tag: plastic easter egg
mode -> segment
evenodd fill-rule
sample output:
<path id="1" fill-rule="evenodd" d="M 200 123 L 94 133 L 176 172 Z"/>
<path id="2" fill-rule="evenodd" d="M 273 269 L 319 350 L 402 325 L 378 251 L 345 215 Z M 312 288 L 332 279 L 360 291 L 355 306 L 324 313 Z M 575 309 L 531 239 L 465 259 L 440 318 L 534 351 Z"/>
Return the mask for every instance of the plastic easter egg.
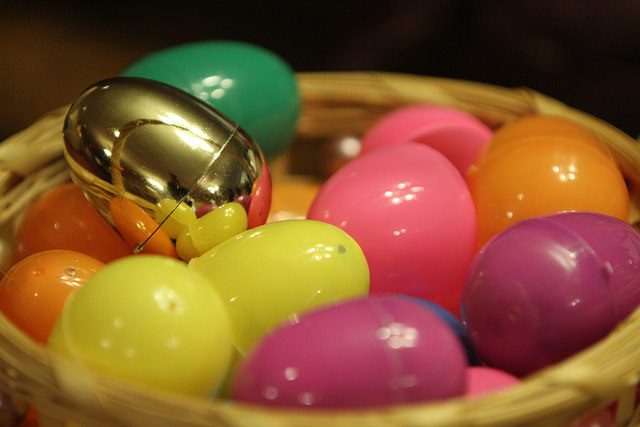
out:
<path id="1" fill-rule="evenodd" d="M 258 143 L 267 157 L 271 157 L 284 151 L 293 138 L 300 109 L 300 101 L 294 72 L 284 60 L 273 52 L 255 45 L 233 41 L 201 41 L 172 47 L 149 54 L 131 65 L 120 74 L 124 76 L 149 78 L 177 87 L 208 103 L 241 125 Z"/>
<path id="2" fill-rule="evenodd" d="M 165 231 L 161 229 L 158 223 L 143 209 L 133 201 L 123 197 L 115 197 L 110 200 L 109 205 L 110 215 L 114 224 L 124 239 L 130 246 L 132 252 L 150 254 L 157 254 L 177 258 L 177 254 L 175 246 Z"/>
<path id="3" fill-rule="evenodd" d="M 605 144 L 594 133 L 580 125 L 564 118 L 548 115 L 536 114 L 538 115 L 525 115 L 505 124 L 495 131 L 488 146 L 488 153 L 506 144 L 517 143 L 525 139 L 532 137 L 564 137 L 579 140 L 601 152 L 608 157 L 612 156 Z"/>
<path id="4" fill-rule="evenodd" d="M 574 139 L 565 137 L 540 137 L 529 137 L 516 144 L 507 144 L 491 153 L 478 166 L 471 169 L 467 181 L 477 210 L 479 245 L 483 244 L 492 236 L 520 220 L 550 213 L 568 210 L 582 210 L 606 214 L 623 220 L 627 219 L 630 204 L 628 191 L 623 177 L 615 162 L 591 146 Z"/>
<path id="5" fill-rule="evenodd" d="M 308 218 L 323 221 L 340 227 L 357 241 L 369 262 L 371 278 L 370 290 L 373 295 L 402 294 L 429 300 L 458 315 L 461 291 L 466 269 L 476 250 L 476 218 L 473 203 L 463 179 L 457 169 L 438 151 L 421 143 L 409 142 L 380 148 L 360 156 L 347 164 L 324 183 L 309 209 Z"/>
<path id="6" fill-rule="evenodd" d="M 108 264 L 91 277 L 86 283 L 69 297 L 48 341 L 48 346 L 78 363 L 121 379 L 164 390 L 205 397 L 215 393 L 227 373 L 232 352 L 228 314 L 220 299 L 207 280 L 178 260 L 158 255 L 139 255 L 120 259 Z"/>
<path id="7" fill-rule="evenodd" d="M 20 427 L 37 427 L 43 425 L 46 421 L 46 416 L 40 415 L 34 406 L 31 405 L 26 409 L 26 413 L 21 417 L 20 424 L 17 425 Z"/>
<path id="8" fill-rule="evenodd" d="M 366 153 L 377 148 L 407 141 L 414 141 L 428 145 L 444 154 L 456 167 L 464 177 L 480 152 L 488 143 L 492 136 L 491 129 L 475 117 L 458 109 L 432 105 L 416 104 L 397 109 L 387 114 L 371 126 L 363 136 L 361 153 Z"/>
<path id="9" fill-rule="evenodd" d="M 244 206 L 247 211 L 247 228 L 253 228 L 265 224 L 269 215 L 272 190 L 271 178 L 266 163 L 262 163 L 261 167 L 262 172 L 255 181 L 252 195 L 241 195 L 234 200 Z"/>
<path id="10" fill-rule="evenodd" d="M 597 135 L 585 127 L 566 118 L 543 114 L 531 114 L 522 116 L 504 124 L 495 131 L 489 143 L 481 151 L 471 169 L 475 168 L 484 161 L 489 154 L 505 146 L 512 144 L 517 144 L 530 138 L 548 138 L 552 140 L 558 137 L 572 139 L 582 144 L 587 145 L 602 153 L 609 161 L 613 161 L 613 157 L 607 146 L 603 143 Z"/>
<path id="11" fill-rule="evenodd" d="M 546 215 L 545 219 L 555 222 L 576 232 L 596 254 L 608 271 L 611 289 L 614 299 L 618 321 L 622 320 L 632 313 L 640 304 L 640 235 L 633 226 L 621 220 L 606 215 L 590 212 L 568 212 L 552 215 Z"/>
<path id="12" fill-rule="evenodd" d="M 253 225 L 265 224 L 269 210 L 270 192 L 269 179 L 264 157 L 258 145 L 242 128 L 209 105 L 181 90 L 154 80 L 129 77 L 119 77 L 98 82 L 83 91 L 70 107 L 65 117 L 63 130 L 65 158 L 73 180 L 80 186 L 87 197 L 103 216 L 113 223 L 109 201 L 115 197 L 133 200 L 153 218 L 158 204 L 168 199 L 187 202 L 194 210 L 203 205 L 219 205 L 242 199 Z"/>
<path id="13" fill-rule="evenodd" d="M 465 396 L 478 396 L 493 392 L 497 392 L 519 384 L 520 379 L 504 371 L 486 366 L 471 366 L 466 368 L 466 381 Z"/>
<path id="14" fill-rule="evenodd" d="M 470 365 L 477 365 L 481 363 L 474 351 L 468 338 L 467 331 L 465 327 L 459 319 L 449 311 L 430 301 L 413 297 L 400 296 L 408 299 L 421 305 L 430 310 L 440 317 L 454 332 L 464 347 Z"/>
<path id="15" fill-rule="evenodd" d="M 73 183 L 66 183 L 44 192 L 31 203 L 20 218 L 15 236 L 16 248 L 16 262 L 30 255 L 41 251 L 55 249 L 65 249 L 80 252 L 93 257 L 105 263 L 131 254 L 131 248 L 86 198 L 79 187 Z"/>
<path id="16" fill-rule="evenodd" d="M 155 208 L 153 217 L 154 221 L 161 224 L 161 229 L 172 239 L 176 239 L 181 232 L 192 222 L 196 220 L 196 213 L 194 209 L 185 202 L 179 202 L 173 199 L 165 198 L 157 202 Z"/>
<path id="17" fill-rule="evenodd" d="M 490 366 L 504 370 L 516 376 L 523 376 L 566 358 L 603 338 L 617 323 L 616 308 L 612 289 L 610 268 L 578 233 L 561 223 L 542 217 L 521 221 L 495 236 L 481 250 L 472 263 L 464 286 L 462 314 L 472 344 L 480 358 Z"/>
<path id="18" fill-rule="evenodd" d="M 238 367 L 232 383 L 232 398 L 239 401 L 277 406 L 323 408 L 366 407 L 444 399 L 461 395 L 464 391 L 465 355 L 460 343 L 447 325 L 433 313 L 406 299 L 390 297 L 373 297 L 349 301 L 322 308 L 301 316 L 296 322 L 285 323 L 264 338 Z"/>
<path id="19" fill-rule="evenodd" d="M 616 426 L 617 416 L 616 404 L 613 404 L 608 407 L 588 415 L 573 423 L 570 427 L 612 427 Z"/>
<path id="20" fill-rule="evenodd" d="M 247 229 L 247 214 L 243 206 L 235 202 L 230 202 L 213 210 L 189 223 L 179 236 L 176 242 L 176 249 L 181 259 L 188 261 L 193 258 L 201 255 L 223 241 L 240 233 Z"/>
<path id="21" fill-rule="evenodd" d="M 88 278 L 103 267 L 104 263 L 92 257 L 76 251 L 55 249 L 35 253 L 24 258 L 13 266 L 4 276 L 0 282 L 0 311 L 19 328 L 36 341 L 42 344 L 46 342 L 61 312 L 68 295 L 74 290 L 84 284 Z"/>
<path id="22" fill-rule="evenodd" d="M 240 355 L 244 355 L 262 336 L 278 324 L 305 311 L 333 302 L 367 295 L 369 288 L 369 272 L 367 262 L 359 246 L 347 233 L 336 227 L 319 221 L 303 220 L 288 220 L 268 224 L 248 230 L 224 241 L 202 255 L 190 261 L 189 267 L 206 277 L 221 296 L 231 315 L 234 343 Z"/>

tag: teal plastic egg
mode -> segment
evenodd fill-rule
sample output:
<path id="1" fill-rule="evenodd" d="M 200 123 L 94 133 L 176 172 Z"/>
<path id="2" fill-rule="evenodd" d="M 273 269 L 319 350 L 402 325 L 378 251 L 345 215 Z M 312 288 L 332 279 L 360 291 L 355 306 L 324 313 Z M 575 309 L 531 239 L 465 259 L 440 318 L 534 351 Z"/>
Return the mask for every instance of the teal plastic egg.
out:
<path id="1" fill-rule="evenodd" d="M 267 157 L 273 157 L 286 149 L 293 138 L 300 111 L 300 99 L 295 74 L 288 64 L 280 57 L 267 49 L 247 43 L 232 41 L 203 41 L 175 46 L 149 54 L 131 65 L 122 72 L 122 76 L 147 78 L 160 81 L 183 90 L 203 100 L 236 122 L 255 139 Z"/>

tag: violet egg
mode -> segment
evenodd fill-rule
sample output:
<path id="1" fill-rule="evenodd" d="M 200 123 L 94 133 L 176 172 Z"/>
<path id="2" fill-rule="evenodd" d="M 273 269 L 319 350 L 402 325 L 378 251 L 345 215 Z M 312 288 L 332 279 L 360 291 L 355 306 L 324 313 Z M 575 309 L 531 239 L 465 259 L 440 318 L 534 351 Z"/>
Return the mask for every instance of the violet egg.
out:
<path id="1" fill-rule="evenodd" d="M 640 304 L 640 235 L 633 226 L 617 218 L 608 215 L 592 212 L 582 212 L 575 211 L 549 215 L 544 218 L 563 225 L 578 233 L 595 252 L 609 273 L 611 290 L 617 314 L 617 320 L 621 321 L 633 312 Z"/>
<path id="2" fill-rule="evenodd" d="M 303 315 L 294 323 L 285 323 L 261 340 L 240 364 L 232 381 L 231 397 L 238 401 L 288 407 L 343 408 L 348 407 L 365 407 L 444 399 L 462 395 L 465 389 L 466 356 L 462 347 L 454 333 L 438 316 L 405 298 L 389 297 L 372 297 L 356 299 L 321 308 Z"/>
<path id="3" fill-rule="evenodd" d="M 309 209 L 308 218 L 326 222 L 340 227 L 359 243 L 369 264 L 371 277 L 370 290 L 372 295 L 403 294 L 430 300 L 457 315 L 459 311 L 461 292 L 466 270 L 476 250 L 476 219 L 475 210 L 470 194 L 460 173 L 446 157 L 431 147 L 415 142 L 404 142 L 374 150 L 358 157 L 345 165 L 322 185 Z"/>
<path id="4" fill-rule="evenodd" d="M 479 252 L 470 267 L 463 291 L 462 314 L 471 342 L 477 353 L 488 365 L 518 376 L 526 375 L 566 358 L 594 343 L 608 334 L 617 322 L 614 293 L 611 286 L 612 273 L 610 264 L 603 260 L 588 242 L 571 227 L 549 217 L 537 217 L 518 222 L 492 238 Z"/>

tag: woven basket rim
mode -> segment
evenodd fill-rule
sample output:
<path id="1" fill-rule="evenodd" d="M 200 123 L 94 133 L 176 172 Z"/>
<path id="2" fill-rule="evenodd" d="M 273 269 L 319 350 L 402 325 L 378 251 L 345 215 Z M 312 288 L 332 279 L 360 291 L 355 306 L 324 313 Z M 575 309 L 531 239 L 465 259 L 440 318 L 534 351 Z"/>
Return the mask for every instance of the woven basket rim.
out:
<path id="1" fill-rule="evenodd" d="M 519 385 L 502 392 L 472 399 L 458 398 L 447 401 L 350 410 L 300 410 L 265 408 L 260 406 L 181 397 L 154 392 L 150 398 L 144 388 L 118 381 L 69 363 L 29 340 L 0 314 L 0 380 L 2 387 L 16 395 L 30 399 L 42 412 L 80 422 L 108 407 L 109 413 L 104 425 L 126 421 L 132 425 L 144 425 L 151 418 L 154 425 L 343 425 L 422 425 L 447 426 L 548 425 L 560 422 L 569 422 L 584 414 L 619 401 L 619 415 L 631 419 L 640 368 L 640 308 L 603 340 L 574 356 L 527 378 Z M 403 74 L 364 72 L 347 72 L 297 73 L 303 106 L 298 132 L 300 138 L 362 133 L 372 122 L 391 109 L 414 103 L 428 103 L 453 107 L 474 115 L 492 128 L 526 114 L 545 114 L 563 117 L 581 124 L 599 136 L 610 149 L 629 183 L 632 195 L 640 185 L 640 151 L 635 140 L 608 123 L 527 88 L 511 89 L 475 82 Z M 15 197 L 24 193 L 19 185 L 47 165 L 63 163 L 61 144 L 61 126 L 66 106 L 47 115 L 0 145 L 0 172 L 5 174 L 0 207 L 24 206 L 36 196 L 31 195 L 21 202 Z M 15 160 L 35 145 L 48 146 L 47 154 L 29 164 Z M 42 177 L 42 185 L 33 191 L 36 195 L 52 183 L 69 178 L 62 170 Z M 3 221 L 8 222 L 16 218 L 19 208 Z M 626 415 L 620 408 L 631 405 Z M 39 185 L 35 177 L 29 188 Z"/>

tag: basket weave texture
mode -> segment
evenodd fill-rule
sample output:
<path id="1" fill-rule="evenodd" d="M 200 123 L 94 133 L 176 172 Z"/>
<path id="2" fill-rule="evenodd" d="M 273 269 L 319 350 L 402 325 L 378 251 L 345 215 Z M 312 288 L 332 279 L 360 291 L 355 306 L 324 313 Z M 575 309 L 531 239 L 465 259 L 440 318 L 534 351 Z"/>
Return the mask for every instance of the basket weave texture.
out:
<path id="1" fill-rule="evenodd" d="M 440 403 L 413 404 L 371 409 L 330 411 L 270 409 L 256 406 L 162 394 L 115 380 L 70 363 L 31 341 L 0 314 L 0 388 L 31 403 L 38 409 L 43 425 L 63 425 L 66 420 L 89 426 L 116 425 L 149 426 L 358 426 L 424 425 L 437 426 L 567 425 L 588 414 L 617 402 L 617 425 L 640 425 L 640 411 L 636 411 L 636 392 L 640 378 L 640 308 L 602 341 L 567 360 L 533 375 L 509 390 L 473 399 L 459 398 Z M 303 101 L 303 109 L 298 128 L 298 144 L 309 138 L 329 138 L 346 134 L 359 135 L 387 111 L 409 104 L 428 103 L 452 107 L 471 113 L 493 129 L 523 115 L 538 113 L 564 117 L 580 124 L 594 132 L 608 146 L 629 184 L 633 206 L 629 222 L 638 221 L 636 190 L 640 185 L 640 149 L 634 139 L 607 123 L 527 88 L 509 89 L 472 82 L 410 75 L 366 72 L 342 73 L 298 73 L 298 79 Z M 38 194 L 69 179 L 62 151 L 62 123 L 67 107 L 60 107 L 0 144 L 0 223 L 5 239 L 10 240 L 16 218 Z M 272 174 L 287 173 L 285 154 L 282 159 L 275 159 Z"/>

